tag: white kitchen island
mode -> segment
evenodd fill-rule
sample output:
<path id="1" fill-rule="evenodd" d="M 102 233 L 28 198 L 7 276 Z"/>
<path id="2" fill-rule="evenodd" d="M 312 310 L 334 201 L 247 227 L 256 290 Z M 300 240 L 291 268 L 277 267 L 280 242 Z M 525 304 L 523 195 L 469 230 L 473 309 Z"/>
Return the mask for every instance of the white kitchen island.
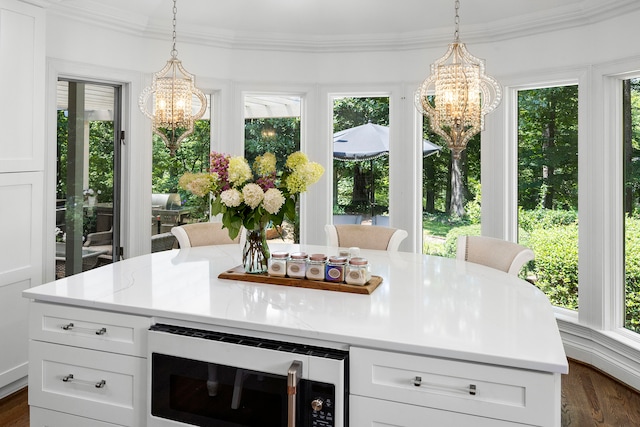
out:
<path id="1" fill-rule="evenodd" d="M 363 250 L 362 255 L 369 259 L 373 274 L 383 277 L 383 283 L 370 295 L 365 295 L 218 279 L 219 274 L 240 264 L 240 246 L 224 245 L 160 252 L 123 261 L 23 291 L 25 297 L 31 299 L 29 388 L 32 426 L 141 426 L 147 424 L 148 396 L 147 328 L 154 323 L 166 323 L 334 348 L 349 351 L 349 426 L 397 425 L 402 426 L 444 425 L 451 426 L 560 425 L 560 376 L 569 370 L 552 308 L 545 295 L 532 285 L 513 276 L 486 267 L 450 259 L 413 254 Z M 86 377 L 110 375 L 109 386 L 87 389 L 60 379 L 62 374 L 73 369 Z M 335 254 L 335 249 L 318 246 L 274 244 L 270 249 Z M 414 384 L 416 377 L 424 382 L 420 387 Z"/>

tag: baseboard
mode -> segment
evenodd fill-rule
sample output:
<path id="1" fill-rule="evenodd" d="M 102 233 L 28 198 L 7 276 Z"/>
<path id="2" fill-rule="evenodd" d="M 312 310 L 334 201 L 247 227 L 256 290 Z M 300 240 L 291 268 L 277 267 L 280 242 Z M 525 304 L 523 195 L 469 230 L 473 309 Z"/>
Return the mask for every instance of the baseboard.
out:
<path id="1" fill-rule="evenodd" d="M 1 388 L 0 389 L 0 400 L 22 389 L 28 385 L 28 377 L 24 377 L 7 385 Z"/>
<path id="2" fill-rule="evenodd" d="M 640 346 L 633 346 L 622 337 L 618 337 L 613 334 L 609 334 L 594 330 L 588 327 L 557 318 L 558 325 L 567 357 L 571 358 L 590 365 L 598 369 L 636 390 L 640 390 Z"/>

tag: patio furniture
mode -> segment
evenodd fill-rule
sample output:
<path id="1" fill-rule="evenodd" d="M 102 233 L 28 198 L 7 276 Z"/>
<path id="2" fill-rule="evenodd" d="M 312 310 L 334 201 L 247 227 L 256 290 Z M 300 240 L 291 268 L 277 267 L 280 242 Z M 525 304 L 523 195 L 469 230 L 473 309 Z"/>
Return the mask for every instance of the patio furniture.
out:
<path id="1" fill-rule="evenodd" d="M 177 240 L 175 236 L 170 232 L 158 234 L 151 236 L 151 252 L 153 253 L 163 251 L 170 250 L 177 246 Z"/>
<path id="2" fill-rule="evenodd" d="M 108 253 L 103 249 L 91 249 L 84 247 L 82 249 L 82 271 L 86 271 L 94 268 L 97 266 L 99 257 Z M 56 243 L 56 279 L 62 278 L 66 276 L 66 243 Z"/>

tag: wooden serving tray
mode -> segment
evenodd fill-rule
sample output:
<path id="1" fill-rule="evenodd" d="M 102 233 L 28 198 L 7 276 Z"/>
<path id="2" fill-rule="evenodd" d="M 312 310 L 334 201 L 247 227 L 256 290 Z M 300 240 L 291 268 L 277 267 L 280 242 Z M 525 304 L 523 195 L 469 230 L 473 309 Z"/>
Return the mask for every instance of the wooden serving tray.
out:
<path id="1" fill-rule="evenodd" d="M 219 274 L 218 278 L 258 283 L 272 284 L 323 290 L 361 294 L 371 294 L 382 282 L 382 277 L 378 276 L 372 276 L 370 280 L 363 286 L 312 280 L 270 276 L 266 273 L 256 274 L 251 274 L 245 273 L 242 264 L 230 270 L 225 271 Z"/>

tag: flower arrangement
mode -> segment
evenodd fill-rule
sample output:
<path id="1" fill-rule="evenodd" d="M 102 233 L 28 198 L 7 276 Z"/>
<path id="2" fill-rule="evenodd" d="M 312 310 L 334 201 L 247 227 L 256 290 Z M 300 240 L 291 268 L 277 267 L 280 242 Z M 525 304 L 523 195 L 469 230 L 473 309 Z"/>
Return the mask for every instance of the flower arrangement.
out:
<path id="1" fill-rule="evenodd" d="M 320 164 L 310 161 L 304 153 L 297 151 L 288 156 L 283 171 L 276 171 L 276 156 L 270 152 L 257 157 L 252 168 L 243 156 L 233 157 L 219 153 L 211 153 L 209 173 L 186 173 L 179 180 L 180 187 L 198 196 L 204 197 L 212 194 L 211 208 L 214 215 L 221 214 L 223 226 L 228 229 L 230 238 L 235 238 L 243 226 L 250 231 L 264 228 L 270 223 L 276 226 L 281 225 L 285 218 L 293 221 L 295 217 L 295 208 L 299 195 L 307 190 L 308 186 L 318 182 L 325 170 Z"/>

